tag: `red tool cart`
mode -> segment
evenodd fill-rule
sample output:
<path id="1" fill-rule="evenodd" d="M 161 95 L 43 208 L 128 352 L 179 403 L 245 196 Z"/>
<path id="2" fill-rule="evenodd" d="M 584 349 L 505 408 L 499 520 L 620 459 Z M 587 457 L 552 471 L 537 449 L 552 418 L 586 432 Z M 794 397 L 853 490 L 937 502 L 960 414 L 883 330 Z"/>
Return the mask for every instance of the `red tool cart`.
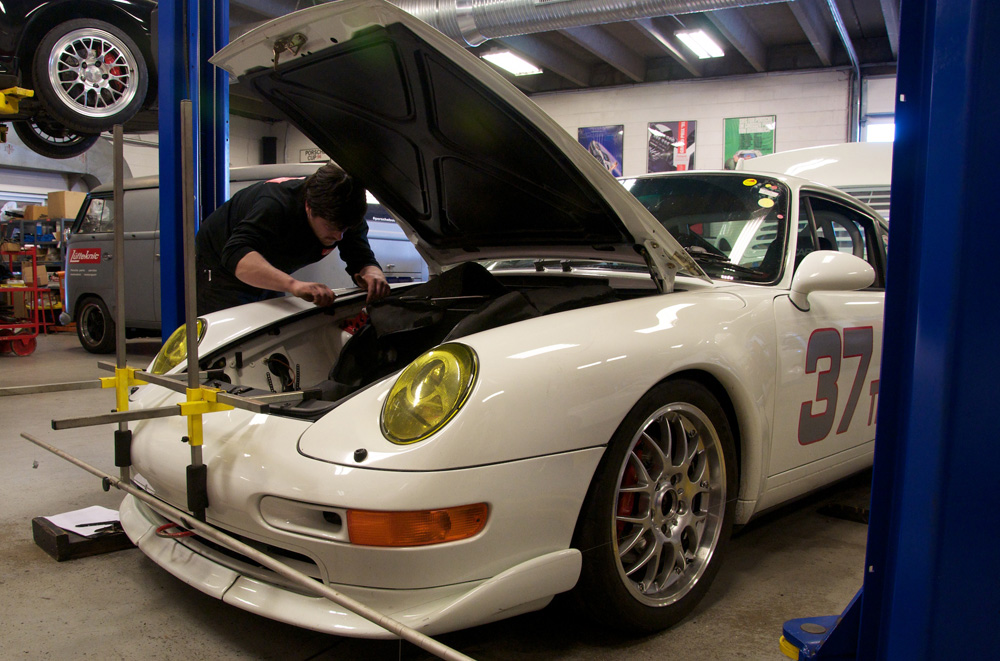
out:
<path id="1" fill-rule="evenodd" d="M 19 356 L 26 356 L 32 354 L 36 348 L 40 325 L 41 303 L 41 293 L 47 288 L 45 283 L 37 283 L 37 252 L 35 247 L 30 246 L 12 250 L 1 250 L 0 256 L 11 271 L 15 271 L 15 262 L 21 262 L 22 278 L 26 275 L 24 271 L 31 268 L 31 278 L 21 286 L 12 286 L 0 285 L 0 291 L 12 306 L 17 308 L 16 302 L 22 301 L 25 315 L 0 316 L 0 355 L 12 353 Z"/>

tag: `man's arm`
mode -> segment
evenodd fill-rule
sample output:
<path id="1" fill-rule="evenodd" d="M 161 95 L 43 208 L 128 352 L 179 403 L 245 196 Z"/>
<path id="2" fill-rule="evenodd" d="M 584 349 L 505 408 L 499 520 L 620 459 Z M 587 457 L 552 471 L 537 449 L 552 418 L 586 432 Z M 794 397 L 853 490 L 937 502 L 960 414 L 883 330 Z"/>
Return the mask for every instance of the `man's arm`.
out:
<path id="1" fill-rule="evenodd" d="M 286 292 L 312 302 L 319 306 L 325 306 L 333 303 L 335 295 L 329 287 L 321 283 L 300 281 L 271 265 L 261 254 L 255 251 L 251 251 L 244 255 L 236 265 L 235 274 L 238 279 L 247 284 L 257 288 L 275 291 Z"/>

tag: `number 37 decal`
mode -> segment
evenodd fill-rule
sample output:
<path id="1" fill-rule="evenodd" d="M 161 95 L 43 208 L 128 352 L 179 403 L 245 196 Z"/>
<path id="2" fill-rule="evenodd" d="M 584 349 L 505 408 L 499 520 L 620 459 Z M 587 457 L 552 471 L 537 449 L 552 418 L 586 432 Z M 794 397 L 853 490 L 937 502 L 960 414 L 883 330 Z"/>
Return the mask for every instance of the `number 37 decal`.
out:
<path id="1" fill-rule="evenodd" d="M 873 349 L 873 327 L 868 327 L 844 328 L 842 343 L 840 331 L 832 328 L 820 329 L 813 332 L 807 345 L 805 374 L 818 373 L 815 399 L 801 403 L 798 430 L 798 439 L 800 444 L 804 445 L 823 440 L 831 433 L 835 420 L 839 394 L 838 380 L 840 376 L 842 358 L 860 358 L 844 411 L 835 432 L 840 435 L 848 430 L 860 399 L 871 361 Z M 879 382 L 876 378 L 869 385 L 868 426 L 872 425 L 875 420 Z M 825 358 L 830 360 L 828 369 L 818 370 L 819 361 Z M 814 413 L 821 403 L 825 403 L 825 409 L 819 413 Z"/>

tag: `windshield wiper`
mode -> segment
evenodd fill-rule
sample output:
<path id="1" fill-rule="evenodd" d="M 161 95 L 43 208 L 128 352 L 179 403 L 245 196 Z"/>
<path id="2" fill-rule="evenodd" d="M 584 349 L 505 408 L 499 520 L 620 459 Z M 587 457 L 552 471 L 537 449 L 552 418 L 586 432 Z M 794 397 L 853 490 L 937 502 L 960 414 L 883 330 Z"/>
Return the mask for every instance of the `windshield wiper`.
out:
<path id="1" fill-rule="evenodd" d="M 756 268 L 746 266 L 731 262 L 729 258 L 723 254 L 711 252 L 699 246 L 694 246 L 685 248 L 686 252 L 697 262 L 702 263 L 706 263 L 712 266 L 727 270 L 732 270 L 737 272 L 760 277 L 766 275 L 764 272 Z"/>

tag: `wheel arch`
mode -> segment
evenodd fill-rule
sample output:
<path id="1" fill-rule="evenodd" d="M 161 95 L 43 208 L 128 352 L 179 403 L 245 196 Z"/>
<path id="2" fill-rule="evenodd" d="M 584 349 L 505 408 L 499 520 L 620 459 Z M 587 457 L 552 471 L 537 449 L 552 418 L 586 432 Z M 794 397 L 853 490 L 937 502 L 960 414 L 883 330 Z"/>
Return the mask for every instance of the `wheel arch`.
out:
<path id="1" fill-rule="evenodd" d="M 734 404 L 727 389 L 719 379 L 710 372 L 698 369 L 689 369 L 672 374 L 664 379 L 660 383 L 681 380 L 687 380 L 696 382 L 705 387 L 717 400 L 725 413 L 734 440 L 737 465 L 737 478 L 742 484 L 744 447 L 742 426 Z"/>
<path id="2" fill-rule="evenodd" d="M 739 378 L 730 372 L 719 373 L 705 367 L 697 366 L 684 369 L 670 374 L 652 387 L 668 381 L 685 379 L 701 384 L 716 398 L 726 415 L 733 435 L 737 465 L 737 502 L 736 526 L 746 523 L 755 508 L 764 482 L 765 452 L 762 439 L 766 436 L 766 413 L 760 407 L 755 394 L 741 391 L 738 387 Z"/>

